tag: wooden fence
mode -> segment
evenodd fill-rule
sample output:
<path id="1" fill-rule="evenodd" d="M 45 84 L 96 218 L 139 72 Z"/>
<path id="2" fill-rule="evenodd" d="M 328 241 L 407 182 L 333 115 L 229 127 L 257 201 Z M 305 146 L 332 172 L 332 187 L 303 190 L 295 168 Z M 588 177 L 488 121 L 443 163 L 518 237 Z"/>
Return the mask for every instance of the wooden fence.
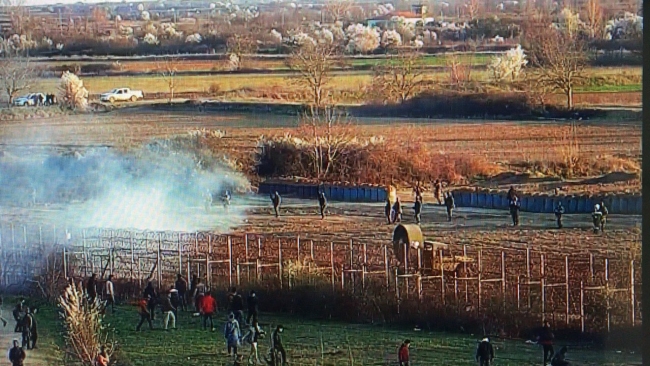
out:
<path id="1" fill-rule="evenodd" d="M 189 276 L 196 274 L 205 279 L 209 287 L 216 289 L 236 285 L 245 287 L 263 284 L 291 288 L 300 283 L 304 271 L 309 271 L 334 290 L 342 290 L 361 295 L 372 285 L 401 300 L 417 300 L 426 305 L 450 307 L 480 317 L 489 309 L 500 307 L 503 314 L 523 313 L 565 324 L 569 328 L 585 331 L 608 331 L 613 327 L 641 324 L 640 301 L 641 280 L 640 260 L 622 250 L 620 256 L 607 257 L 595 252 L 557 253 L 541 252 L 525 245 L 506 248 L 481 246 L 454 246 L 432 253 L 431 270 L 422 272 L 418 267 L 423 262 L 419 257 L 404 269 L 393 255 L 392 244 L 378 245 L 354 241 L 340 242 L 313 241 L 289 236 L 248 234 L 236 235 L 219 235 L 206 233 L 162 232 L 93 229 L 77 230 L 3 223 L 0 227 L 0 285 L 7 286 L 37 275 L 42 271 L 44 254 L 49 252 L 62 257 L 65 277 L 84 278 L 95 272 L 104 280 L 110 273 L 121 280 L 141 288 L 149 279 L 162 286 L 172 285 L 177 273 Z"/>

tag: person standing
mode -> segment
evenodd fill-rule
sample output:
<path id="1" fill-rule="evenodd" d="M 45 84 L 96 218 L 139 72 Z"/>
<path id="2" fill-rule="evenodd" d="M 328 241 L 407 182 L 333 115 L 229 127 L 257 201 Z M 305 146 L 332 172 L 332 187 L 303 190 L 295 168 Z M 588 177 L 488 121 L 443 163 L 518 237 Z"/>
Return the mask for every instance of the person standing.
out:
<path id="1" fill-rule="evenodd" d="M 24 361 L 26 357 L 26 354 L 22 347 L 19 346 L 19 342 L 16 338 L 13 341 L 13 347 L 9 350 L 9 354 L 8 356 L 10 363 L 11 361 L 12 366 L 22 366 L 24 365 Z"/>
<path id="2" fill-rule="evenodd" d="M 136 327 L 136 331 L 140 331 L 141 327 L 145 321 L 149 324 L 150 330 L 153 330 L 153 327 L 151 314 L 148 307 L 148 298 L 144 298 L 139 301 L 137 305 L 138 307 L 138 312 L 140 317 L 140 321 Z"/>
<path id="3" fill-rule="evenodd" d="M 181 274 L 177 274 L 177 278 L 175 282 L 175 288 L 178 292 L 179 299 L 180 303 L 180 307 L 183 311 L 187 311 L 187 281 L 183 278 Z"/>
<path id="4" fill-rule="evenodd" d="M 558 203 L 554 211 L 556 218 L 557 223 L 557 227 L 560 229 L 563 228 L 562 220 L 562 216 L 565 212 L 565 210 L 562 204 L 562 202 L 558 202 Z"/>
<path id="5" fill-rule="evenodd" d="M 554 354 L 554 350 L 553 346 L 554 340 L 554 335 L 551 330 L 550 323 L 547 321 L 541 329 L 537 338 L 538 344 L 542 345 L 543 349 L 543 364 L 546 365 L 550 362 Z"/>
<path id="6" fill-rule="evenodd" d="M 22 347 L 29 350 L 35 347 L 37 335 L 36 322 L 34 318 L 33 314 L 29 307 L 27 307 L 25 315 L 22 322 Z"/>
<path id="7" fill-rule="evenodd" d="M 148 301 L 147 306 L 151 316 L 151 320 L 155 320 L 155 308 L 157 304 L 158 296 L 153 286 L 153 285 L 152 281 L 149 281 L 144 291 L 144 297 L 148 299 Z"/>
<path id="8" fill-rule="evenodd" d="M 604 227 L 606 223 L 608 214 L 608 210 L 603 201 L 600 202 L 600 207 L 599 211 L 601 214 L 600 227 L 600 231 L 604 233 Z"/>
<path id="9" fill-rule="evenodd" d="M 188 294 L 188 303 L 192 302 L 193 306 L 195 304 L 194 300 L 197 294 L 196 293 L 196 288 L 198 284 L 198 276 L 195 274 L 193 274 L 191 280 L 189 289 Z M 199 308 L 195 308 L 195 309 L 198 313 Z"/>
<path id="10" fill-rule="evenodd" d="M 247 298 L 247 318 L 246 323 L 248 324 L 252 324 L 251 319 L 253 323 L 257 323 L 258 319 L 258 299 L 254 290 L 251 290 L 248 297 Z"/>
<path id="11" fill-rule="evenodd" d="M 318 200 L 319 202 L 319 206 L 321 217 L 321 219 L 324 219 L 327 206 L 327 200 L 324 192 L 322 190 L 319 194 Z"/>
<path id="12" fill-rule="evenodd" d="M 162 296 L 161 303 L 161 309 L 164 315 L 164 330 L 168 330 L 169 321 L 171 320 L 172 328 L 174 330 L 176 330 L 176 318 L 174 313 L 176 309 L 173 306 L 171 302 L 171 292 L 168 292 L 166 295 Z"/>
<path id="13" fill-rule="evenodd" d="M 435 179 L 437 180 L 434 182 L 433 192 L 434 190 L 434 197 L 437 201 L 439 205 L 442 205 L 443 204 L 442 195 L 442 184 L 439 179 Z"/>
<path id="14" fill-rule="evenodd" d="M 601 211 L 600 206 L 599 204 L 596 204 L 592 213 L 593 229 L 594 234 L 597 234 L 601 230 L 603 218 L 603 215 Z"/>
<path id="15" fill-rule="evenodd" d="M 385 210 L 385 216 L 389 225 L 390 224 L 392 223 L 391 213 L 392 211 L 392 206 L 390 200 L 391 199 L 387 197 L 386 199 Z"/>
<path id="16" fill-rule="evenodd" d="M 416 196 L 414 206 L 414 211 L 416 224 L 420 224 L 421 218 L 422 204 L 422 200 L 421 196 Z"/>
<path id="17" fill-rule="evenodd" d="M 225 190 L 224 194 L 222 196 L 222 203 L 225 210 L 227 213 L 229 208 L 231 200 L 231 195 L 229 190 Z"/>
<path id="18" fill-rule="evenodd" d="M 413 192 L 417 201 L 418 197 L 422 203 L 422 189 L 419 182 L 417 182 L 413 189 Z"/>
<path id="19" fill-rule="evenodd" d="M 200 308 L 200 312 L 203 317 L 203 326 L 204 330 L 207 328 L 208 319 L 210 324 L 210 329 L 214 332 L 216 329 L 213 322 L 213 317 L 217 310 L 217 302 L 213 296 L 208 292 L 201 300 Z"/>
<path id="20" fill-rule="evenodd" d="M 451 192 L 449 192 L 445 194 L 445 196 L 444 201 L 447 213 L 448 221 L 451 222 L 452 220 L 453 210 L 455 207 L 455 201 Z"/>
<path id="21" fill-rule="evenodd" d="M 494 357 L 494 350 L 492 345 L 487 337 L 479 343 L 476 352 L 476 361 L 479 362 L 479 366 L 489 366 L 492 361 L 493 361 Z"/>
<path id="22" fill-rule="evenodd" d="M 13 308 L 12 314 L 16 322 L 16 324 L 14 332 L 18 333 L 22 332 L 22 321 L 25 314 L 24 311 L 24 300 L 20 299 L 22 300 Z"/>
<path id="23" fill-rule="evenodd" d="M 197 278 L 197 283 L 195 289 L 194 305 L 196 310 L 196 311 L 200 313 L 200 307 L 201 301 L 204 296 L 206 292 L 206 285 L 202 282 L 201 278 Z"/>
<path id="24" fill-rule="evenodd" d="M 273 193 L 272 193 L 270 198 L 271 198 L 272 203 L 276 218 L 279 217 L 279 213 L 281 202 L 281 198 L 278 192 L 277 191 Z"/>
<path id="25" fill-rule="evenodd" d="M 86 291 L 89 301 L 92 302 L 96 299 L 97 295 L 97 288 L 96 283 L 97 281 L 95 272 L 94 274 L 93 272 L 91 276 L 88 280 L 86 286 Z"/>
<path id="26" fill-rule="evenodd" d="M 231 293 L 229 296 L 230 301 L 229 302 L 229 311 L 233 313 L 237 322 L 241 325 L 243 325 L 244 321 L 243 311 L 244 307 L 243 300 L 242 296 L 238 293 L 236 287 L 231 287 Z"/>
<path id="27" fill-rule="evenodd" d="M 521 204 L 519 198 L 515 195 L 509 202 L 509 208 L 513 223 L 513 226 L 518 226 L 519 224 L 519 212 Z"/>
<path id="28" fill-rule="evenodd" d="M 178 290 L 173 286 L 171 286 L 169 290 L 170 296 L 170 301 L 174 310 L 174 314 L 177 318 L 178 316 L 178 310 L 181 302 L 179 297 Z"/>
<path id="29" fill-rule="evenodd" d="M 280 353 L 282 359 L 280 364 L 283 366 L 287 364 L 287 356 L 286 351 L 283 345 L 281 335 L 284 329 L 282 325 L 278 325 L 272 333 L 271 344 L 272 342 L 271 348 L 272 350 L 271 355 L 272 361 L 274 365 L 278 365 L 278 361 L 275 358 L 276 353 Z"/>
<path id="30" fill-rule="evenodd" d="M 398 196 L 393 206 L 393 223 L 400 222 L 401 222 L 402 212 L 403 214 L 401 202 Z"/>
<path id="31" fill-rule="evenodd" d="M 242 344 L 251 344 L 251 350 L 249 355 L 248 364 L 261 364 L 258 351 L 258 341 L 261 336 L 263 332 L 260 328 L 256 320 L 254 320 L 249 327 L 247 334 L 242 337 Z"/>
<path id="32" fill-rule="evenodd" d="M 112 313 L 114 313 L 115 297 L 114 286 L 112 280 L 113 276 L 112 274 L 108 276 L 105 286 L 106 297 L 107 297 L 106 302 L 106 306 L 107 308 L 110 303 Z"/>
<path id="33" fill-rule="evenodd" d="M 233 313 L 230 313 L 227 321 L 224 327 L 224 336 L 227 342 L 227 346 L 228 356 L 234 356 L 236 359 L 238 355 L 238 348 L 240 347 L 240 343 L 241 333 L 240 326 Z"/>
<path id="34" fill-rule="evenodd" d="M 401 345 L 398 351 L 398 357 L 399 365 L 402 366 L 409 366 L 410 364 L 410 352 L 409 354 L 410 343 L 411 343 L 409 339 L 406 339 Z"/>
<path id="35" fill-rule="evenodd" d="M 7 323 L 7 321 L 3 316 L 3 312 L 2 308 L 3 304 L 3 299 L 1 295 L 0 296 L 0 321 L 2 321 L 3 325 L 3 327 L 6 327 Z"/>

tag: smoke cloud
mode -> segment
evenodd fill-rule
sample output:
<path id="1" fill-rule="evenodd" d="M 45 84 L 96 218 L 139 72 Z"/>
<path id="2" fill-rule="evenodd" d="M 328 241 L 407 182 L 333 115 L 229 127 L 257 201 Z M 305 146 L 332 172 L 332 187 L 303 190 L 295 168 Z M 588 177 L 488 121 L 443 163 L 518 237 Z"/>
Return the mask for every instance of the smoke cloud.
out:
<path id="1" fill-rule="evenodd" d="M 246 178 L 221 164 L 209 154 L 165 143 L 155 142 L 134 151 L 126 153 L 104 148 L 93 148 L 82 153 L 76 152 L 64 154 L 49 152 L 27 154 L 19 150 L 5 151 L 0 160 L 0 203 L 21 206 L 48 206 L 56 213 L 58 222 L 77 228 L 93 227 L 121 229 L 187 231 L 206 230 L 227 231 L 240 224 L 245 218 L 245 208 L 236 197 L 226 213 L 218 197 L 227 189 L 232 193 L 250 187 Z M 210 195 L 214 197 L 212 208 L 206 209 Z"/>

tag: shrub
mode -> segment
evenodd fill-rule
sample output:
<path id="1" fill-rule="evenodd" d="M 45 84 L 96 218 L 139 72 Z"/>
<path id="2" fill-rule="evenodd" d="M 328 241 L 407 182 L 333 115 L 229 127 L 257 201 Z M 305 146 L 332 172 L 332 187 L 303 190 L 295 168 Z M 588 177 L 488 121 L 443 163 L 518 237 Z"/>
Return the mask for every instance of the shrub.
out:
<path id="1" fill-rule="evenodd" d="M 209 89 L 208 90 L 211 95 L 217 95 L 220 93 L 221 89 L 220 85 L 216 83 L 212 83 L 209 87 Z"/>
<path id="2" fill-rule="evenodd" d="M 60 99 L 63 106 L 73 110 L 85 110 L 88 105 L 88 92 L 84 86 L 83 81 L 74 74 L 67 71 L 63 73 L 61 78 L 60 93 Z"/>

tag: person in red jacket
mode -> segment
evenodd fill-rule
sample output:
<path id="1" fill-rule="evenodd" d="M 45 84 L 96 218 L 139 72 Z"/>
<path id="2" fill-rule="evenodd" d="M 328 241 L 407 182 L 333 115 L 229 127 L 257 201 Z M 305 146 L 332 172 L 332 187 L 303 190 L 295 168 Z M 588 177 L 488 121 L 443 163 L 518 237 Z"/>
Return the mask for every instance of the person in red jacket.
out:
<path id="1" fill-rule="evenodd" d="M 152 320 L 151 318 L 151 314 L 148 307 L 149 301 L 147 298 L 142 298 L 137 304 L 138 308 L 138 312 L 140 316 L 140 321 L 136 327 L 136 331 L 140 331 L 140 330 L 142 326 L 145 321 L 148 322 L 150 329 L 153 330 Z"/>
<path id="2" fill-rule="evenodd" d="M 209 292 L 204 296 L 202 298 L 200 304 L 200 312 L 203 317 L 203 328 L 206 329 L 208 320 L 209 318 L 210 327 L 213 332 L 216 330 L 213 323 L 213 316 L 217 309 L 217 303 L 213 296 Z"/>
<path id="3" fill-rule="evenodd" d="M 402 344 L 399 349 L 398 353 L 399 365 L 402 366 L 409 366 L 409 358 L 410 360 L 409 354 L 410 340 L 406 339 Z"/>

